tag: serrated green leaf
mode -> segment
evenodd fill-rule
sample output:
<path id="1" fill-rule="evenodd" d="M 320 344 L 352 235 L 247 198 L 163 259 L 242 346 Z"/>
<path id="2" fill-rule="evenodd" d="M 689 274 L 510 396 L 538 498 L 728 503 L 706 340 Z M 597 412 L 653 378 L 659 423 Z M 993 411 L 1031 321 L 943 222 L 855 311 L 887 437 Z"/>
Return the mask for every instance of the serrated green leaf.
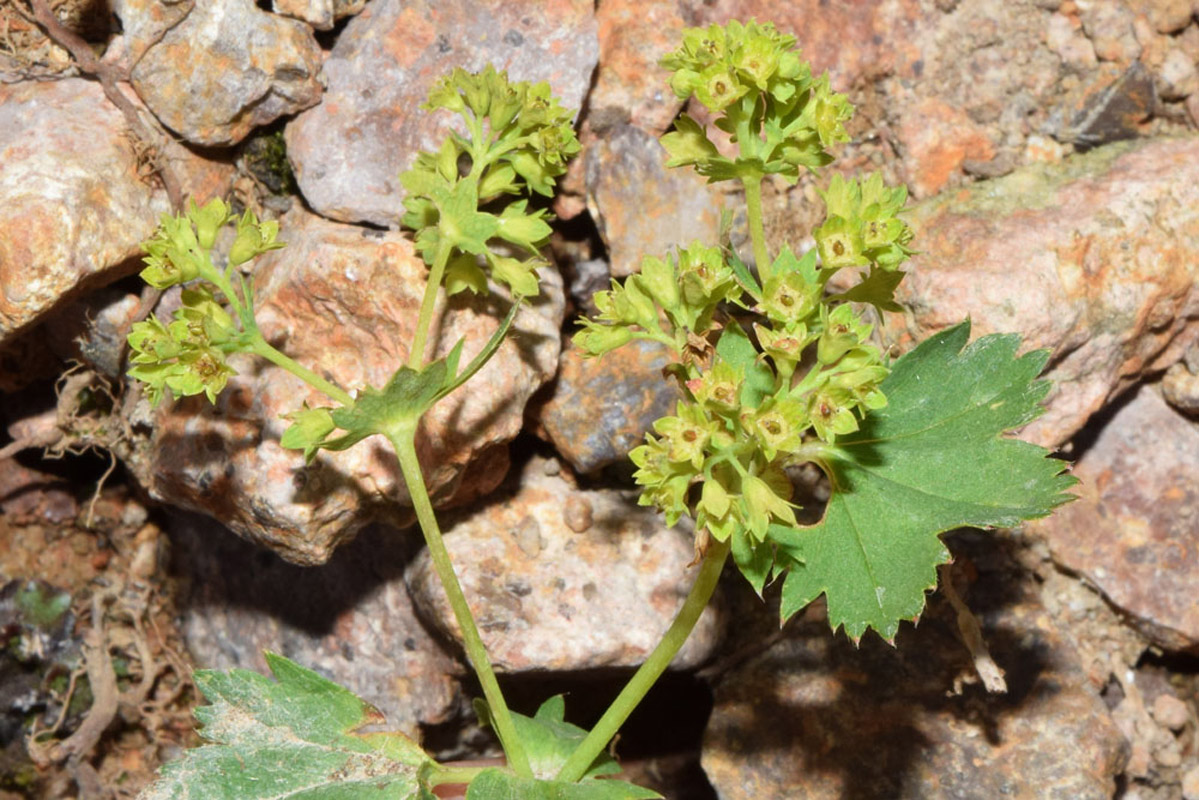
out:
<path id="1" fill-rule="evenodd" d="M 858 432 L 838 438 L 825 463 L 834 490 L 821 523 L 800 529 L 772 527 L 769 537 L 780 545 L 779 562 L 791 557 L 781 599 L 784 620 L 822 594 L 827 595 L 829 623 L 835 630 L 842 625 L 855 641 L 870 627 L 890 641 L 902 619 L 916 619 L 923 610 L 926 591 L 935 587 L 936 567 L 950 558 L 938 534 L 960 526 L 1008 526 L 1046 514 L 1072 497 L 1064 492 L 1076 481 L 1044 449 L 1000 435 L 1038 416 L 1049 384 L 1035 380 L 1048 358 L 1044 350 L 1017 357 L 1018 335 L 987 335 L 967 347 L 970 328 L 968 321 L 932 337 L 895 363 L 893 372 L 882 385 L 890 405 L 869 415 Z"/>
<path id="2" fill-rule="evenodd" d="M 159 779 L 140 795 L 140 800 L 386 800 L 422 800 L 432 797 L 419 776 L 433 762 L 416 744 L 402 734 L 354 734 L 361 726 L 383 722 L 383 717 L 376 709 L 344 688 L 280 656 L 268 653 L 266 658 L 275 680 L 251 671 L 235 669 L 225 672 L 197 671 L 195 682 L 211 704 L 196 709 L 196 717 L 202 724 L 201 735 L 211 743 L 191 750 L 180 760 L 164 766 Z"/>
<path id="3" fill-rule="evenodd" d="M 525 746 L 531 767 L 535 775 L 548 779 L 554 777 L 587 735 L 586 730 L 565 721 L 565 705 L 563 697 L 559 695 L 546 700 L 532 717 L 516 713 L 512 715 L 517 734 Z M 583 779 L 593 779 L 600 776 L 620 773 L 620 768 L 613 757 L 603 752 L 593 763 L 585 774 Z M 485 703 L 476 700 L 476 709 L 486 722 L 489 712 Z"/>
<path id="4" fill-rule="evenodd" d="M 521 778 L 497 768 L 483 771 L 470 783 L 465 800 L 636 800 L 662 798 L 658 793 L 626 782 L 606 779 L 591 779 L 576 783 Z"/>
<path id="5" fill-rule="evenodd" d="M 330 415 L 338 428 L 346 431 L 345 435 L 336 441 L 336 448 L 332 442 L 322 446 L 328 449 L 343 449 L 370 435 L 386 432 L 405 420 L 416 420 L 439 398 L 446 383 L 447 369 L 446 359 L 438 359 L 419 371 L 404 366 L 397 370 L 382 391 L 366 388 L 351 407 L 344 407 L 333 410 Z"/>
<path id="6" fill-rule="evenodd" d="M 731 542 L 731 550 L 737 567 L 760 597 L 774 565 L 774 549 L 771 541 L 755 541 L 751 535 L 733 535 Z M 776 524 L 769 527 L 783 527 Z"/>
<path id="7" fill-rule="evenodd" d="M 759 353 L 742 328 L 735 320 L 730 320 L 723 332 L 716 348 L 717 354 L 727 362 L 743 371 L 744 379 L 741 390 L 741 404 L 747 408 L 756 408 L 761 404 L 762 398 L 774 391 L 775 378 L 770 368 L 758 359 Z"/>

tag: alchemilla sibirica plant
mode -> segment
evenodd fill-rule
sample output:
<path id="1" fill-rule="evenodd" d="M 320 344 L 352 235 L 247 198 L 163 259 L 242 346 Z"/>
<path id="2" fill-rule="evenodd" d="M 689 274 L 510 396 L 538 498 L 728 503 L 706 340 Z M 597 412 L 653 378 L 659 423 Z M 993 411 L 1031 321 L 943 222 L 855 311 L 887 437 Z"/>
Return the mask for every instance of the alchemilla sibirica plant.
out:
<path id="1" fill-rule="evenodd" d="M 899 216 L 907 194 L 878 176 L 827 180 L 824 221 L 813 233 L 816 247 L 799 256 L 785 246 L 772 254 L 764 235 L 760 188 L 770 174 L 790 182 L 830 164 L 853 108 L 801 59 L 794 40 L 768 24 L 731 24 L 684 31 L 682 45 L 664 59 L 675 95 L 704 105 L 736 151 L 723 154 L 696 120 L 684 114 L 662 141 L 673 167 L 692 167 L 711 181 L 739 181 L 744 191 L 752 260 L 715 241 L 644 257 L 640 272 L 594 297 L 599 316 L 585 321 L 573 340 L 597 358 L 637 338 L 660 342 L 675 355 L 666 379 L 678 382 L 683 398 L 632 453 L 642 504 L 659 508 L 669 523 L 694 520 L 698 566 L 693 587 L 661 642 L 590 732 L 566 722 L 562 698 L 550 699 L 530 718 L 508 709 L 442 539 L 416 455 L 415 436 L 422 415 L 469 379 L 498 349 L 522 301 L 538 293 L 539 252 L 551 231 L 544 212 L 529 207 L 531 193 L 548 196 L 579 146 L 566 111 L 543 84 L 513 83 L 490 67 L 479 75 L 457 70 L 437 84 L 424 108 L 460 114 L 465 133 L 450 133 L 436 153 L 421 153 L 401 180 L 406 192 L 404 219 L 430 272 L 408 361 L 384 386 L 351 393 L 302 366 L 264 340 L 255 320 L 252 278 L 241 277 L 256 256 L 282 246 L 276 225 L 247 214 L 235 219 L 220 199 L 164 220 L 146 249 L 144 278 L 159 289 L 182 285 L 182 304 L 169 323 L 152 317 L 131 332 L 132 376 L 144 383 L 149 400 L 203 394 L 213 401 L 233 373 L 227 355 L 252 352 L 294 373 L 329 397 L 329 406 L 297 408 L 281 444 L 304 451 L 307 460 L 381 434 L 393 445 L 433 562 L 462 631 L 466 653 L 483 689 L 479 716 L 494 729 L 507 757 L 507 767 L 457 768 L 440 765 L 401 733 L 355 733 L 381 720 L 375 710 L 346 690 L 283 658 L 267 655 L 275 680 L 247 671 L 199 672 L 196 681 L 210 703 L 196 711 L 206 743 L 166 768 L 144 798 L 432 798 L 439 784 L 468 784 L 467 797 L 591 800 L 658 797 L 656 793 L 610 777 L 620 769 L 606 749 L 624 721 L 676 655 L 709 601 L 728 556 L 757 591 L 781 577 L 783 621 L 823 594 L 831 626 L 856 640 L 869 629 L 892 641 L 901 621 L 917 619 L 948 553 L 938 535 L 959 525 L 1006 526 L 1047 513 L 1066 500 L 1071 479 L 1042 449 L 1001 435 L 1037 416 L 1048 385 L 1036 379 L 1047 358 L 1041 351 L 1017 356 L 1017 336 L 988 336 L 968 345 L 968 323 L 942 332 L 892 363 L 872 337 L 874 315 L 898 309 L 893 296 L 911 249 L 912 231 Z M 463 341 L 439 360 L 425 354 L 437 292 L 487 292 L 492 285 L 506 286 L 512 307 L 492 338 L 463 366 Z M 789 470 L 813 463 L 830 479 L 831 496 L 818 524 L 800 525 Z M 219 230 L 233 222 L 237 232 L 222 267 L 213 252 Z"/>

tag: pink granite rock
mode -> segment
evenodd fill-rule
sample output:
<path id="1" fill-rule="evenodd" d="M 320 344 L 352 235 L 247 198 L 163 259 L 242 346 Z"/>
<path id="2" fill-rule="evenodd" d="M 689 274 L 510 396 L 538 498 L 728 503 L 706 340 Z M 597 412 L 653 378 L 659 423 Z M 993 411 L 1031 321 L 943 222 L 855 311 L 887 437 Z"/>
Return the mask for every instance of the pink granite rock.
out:
<path id="1" fill-rule="evenodd" d="M 239 142 L 255 128 L 317 104 L 321 100 L 321 50 L 305 24 L 260 10 L 252 0 L 211 0 L 197 4 L 135 63 L 131 78 L 136 91 L 161 122 L 190 142 L 208 145 L 227 145 Z M 128 17 L 143 13 L 137 3 L 127 5 Z"/>
<path id="2" fill-rule="evenodd" d="M 1151 388 L 1142 387 L 1106 421 L 1096 440 L 1079 458 L 1072 473 L 1082 481 L 1074 490 L 1080 499 L 1056 511 L 1052 517 L 1030 523 L 1034 531 L 1047 538 L 1054 560 L 1081 576 L 1124 612 L 1156 645 L 1172 650 L 1191 650 L 1199 646 L 1199 551 L 1199 428 L 1172 410 Z"/>
<path id="3" fill-rule="evenodd" d="M 211 408 L 202 397 L 159 408 L 152 435 L 133 471 L 157 499 L 212 515 L 237 533 L 272 549 L 288 560 L 305 565 L 325 562 L 335 547 L 375 517 L 406 525 L 408 497 L 389 446 L 377 436 L 341 453 L 323 453 L 307 468 L 300 452 L 282 449 L 278 439 L 287 425 L 279 416 L 297 409 L 303 400 L 314 406 L 329 402 L 290 374 L 244 355 L 233 362 L 240 373 Z M 297 206 L 280 221 L 280 239 L 289 245 L 262 258 L 255 269 L 257 317 L 265 336 L 292 357 L 350 389 L 383 385 L 406 359 L 428 270 L 403 235 L 329 222 Z M 465 386 L 441 402 L 428 414 L 418 444 L 426 481 L 436 503 L 469 499 L 493 488 L 505 475 L 507 442 L 520 432 L 526 401 L 555 372 L 565 303 L 557 270 L 543 269 L 542 296 L 518 313 L 512 333 L 492 360 Z M 438 353 L 445 355 L 459 339 L 465 338 L 464 365 L 483 346 L 508 308 L 501 295 L 477 298 L 465 293 L 439 302 L 433 326 Z"/>
<path id="4" fill-rule="evenodd" d="M 1025 347 L 1052 350 L 1047 376 L 1054 381 L 1046 414 L 1026 427 L 1023 436 L 1052 448 L 1066 441 L 1100 408 L 1147 372 L 1162 369 L 1179 360 L 1186 347 L 1199 337 L 1199 219 L 1190 211 L 1199 201 L 1199 139 L 1162 139 L 1134 144 L 1111 145 L 1053 166 L 1025 168 L 1009 176 L 950 193 L 911 208 L 908 215 L 917 233 L 913 246 L 919 250 L 897 295 L 908 313 L 889 316 L 887 332 L 893 339 L 909 343 L 970 317 L 977 337 L 991 332 L 1018 332 L 1025 337 Z"/>
<path id="5" fill-rule="evenodd" d="M 329 86 L 324 101 L 289 124 L 286 133 L 288 149 L 302 194 L 314 210 L 328 218 L 397 227 L 402 212 L 402 190 L 397 179 L 420 150 L 435 150 L 455 117 L 445 111 L 433 118 L 419 109 L 434 82 L 457 66 L 476 71 L 491 63 L 515 80 L 548 81 L 566 108 L 580 108 L 599 54 L 592 3 L 582 0 L 469 2 L 465 0 L 402 2 L 398 0 L 376 0 L 347 24 L 324 66 Z"/>
<path id="6" fill-rule="evenodd" d="M 0 85 L 0 344 L 39 320 L 44 313 L 87 287 L 111 282 L 138 269 L 139 243 L 152 234 L 160 216 L 171 208 L 165 193 L 148 173 L 121 113 L 106 99 L 98 82 L 75 79 Z M 182 148 L 174 148 L 167 154 L 173 168 L 184 177 L 185 189 L 202 201 L 228 189 L 229 169 L 210 162 L 206 165 Z"/>
<path id="7" fill-rule="evenodd" d="M 632 496 L 611 490 L 581 491 L 558 475 L 547 475 L 547 460 L 531 459 L 512 494 L 449 527 L 444 538 L 483 638 L 498 671 L 579 670 L 640 665 L 673 619 L 693 581 L 696 568 L 687 569 L 694 556 L 692 537 L 678 529 L 667 529 L 657 513 L 637 506 Z M 440 628 L 457 636 L 457 625 L 425 552 L 410 567 L 406 578 L 418 608 Z M 710 606 L 673 664 L 678 667 L 693 667 L 709 657 L 719 638 L 718 614 Z"/>

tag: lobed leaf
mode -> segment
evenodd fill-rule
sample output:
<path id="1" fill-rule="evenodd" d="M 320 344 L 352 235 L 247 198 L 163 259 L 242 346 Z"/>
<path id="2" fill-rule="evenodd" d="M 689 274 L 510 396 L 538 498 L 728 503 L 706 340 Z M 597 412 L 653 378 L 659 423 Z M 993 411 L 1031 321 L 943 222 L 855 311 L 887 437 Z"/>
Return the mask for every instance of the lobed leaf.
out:
<path id="1" fill-rule="evenodd" d="M 141 794 L 140 800 L 397 800 L 434 800 L 421 777 L 434 763 L 416 744 L 402 734 L 354 734 L 361 726 L 383 722 L 380 712 L 342 687 L 276 654 L 265 654 L 275 680 L 248 670 L 197 671 L 196 684 L 211 704 L 195 710 L 203 738 L 213 743 L 189 750 L 183 758 L 162 768 L 160 779 Z"/>
<path id="2" fill-rule="evenodd" d="M 966 347 L 971 326 L 966 322 L 935 335 L 895 363 L 893 371 L 881 386 L 891 403 L 869 415 L 856 433 L 838 438 L 821 465 L 829 475 L 833 490 L 822 522 L 802 529 L 773 525 L 767 535 L 779 545 L 779 560 L 788 572 L 782 592 L 782 616 L 785 620 L 823 593 L 827 597 L 829 621 L 834 630 L 842 625 L 855 641 L 870 627 L 890 641 L 902 619 L 915 620 L 923 610 L 926 591 L 935 587 L 936 568 L 950 557 L 938 534 L 960 526 L 1012 526 L 1025 519 L 1044 516 L 1073 497 L 1064 491 L 1076 481 L 1042 448 L 1000 435 L 1038 416 L 1049 384 L 1035 380 L 1048 358 L 1044 350 L 1017 357 L 1018 335 L 989 335 Z"/>

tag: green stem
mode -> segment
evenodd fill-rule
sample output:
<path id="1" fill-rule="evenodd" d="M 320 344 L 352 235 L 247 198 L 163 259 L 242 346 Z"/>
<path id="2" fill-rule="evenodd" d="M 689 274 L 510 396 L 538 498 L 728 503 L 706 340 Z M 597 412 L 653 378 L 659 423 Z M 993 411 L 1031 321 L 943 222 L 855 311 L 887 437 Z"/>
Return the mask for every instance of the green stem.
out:
<path id="1" fill-rule="evenodd" d="M 408 367 L 417 371 L 424 365 L 424 353 L 437 297 L 452 248 L 447 239 L 441 237 L 429 275 L 421 305 L 415 333 L 412 343 L 408 361 Z"/>
<path id="2" fill-rule="evenodd" d="M 761 187 L 762 177 L 758 175 L 741 177 L 746 197 L 747 216 L 751 237 L 754 257 L 760 281 L 764 286 L 771 274 L 771 265 L 766 245 L 761 200 Z"/>
<path id="3" fill-rule="evenodd" d="M 518 735 L 467 601 L 455 573 L 431 504 L 415 448 L 415 421 L 409 425 L 387 434 L 395 450 L 435 570 L 447 595 L 449 602 L 462 633 L 465 650 L 479 680 L 496 730 L 510 765 L 520 777 L 534 777 L 523 744 Z"/>
<path id="4" fill-rule="evenodd" d="M 558 773 L 556 780 L 571 783 L 579 781 L 628 717 L 667 668 L 687 639 L 707 605 L 715 589 L 730 548 L 729 543 L 712 540 L 695 582 L 676 617 L 659 643 Z"/>
<path id="5" fill-rule="evenodd" d="M 290 372 L 303 380 L 311 386 L 323 392 L 329 397 L 345 406 L 352 406 L 355 400 L 344 390 L 298 363 L 266 342 L 255 327 L 249 337 L 247 350 Z"/>

